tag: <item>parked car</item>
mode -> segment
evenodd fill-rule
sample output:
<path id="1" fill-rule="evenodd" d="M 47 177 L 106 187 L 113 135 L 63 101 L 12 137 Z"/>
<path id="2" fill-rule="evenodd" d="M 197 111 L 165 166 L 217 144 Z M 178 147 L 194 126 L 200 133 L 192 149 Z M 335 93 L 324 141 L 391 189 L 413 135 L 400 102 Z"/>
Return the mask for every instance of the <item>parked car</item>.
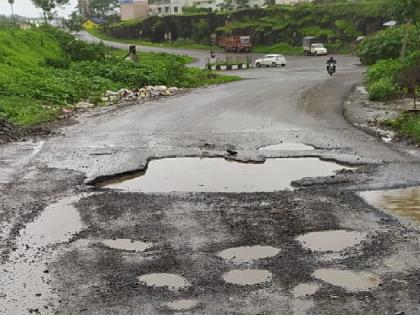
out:
<path id="1" fill-rule="evenodd" d="M 279 66 L 285 67 L 287 63 L 285 58 L 283 55 L 279 54 L 269 54 L 271 55 L 266 55 L 262 58 L 256 60 L 255 63 L 256 67 L 260 67 L 265 66 L 270 67 L 270 66 L 274 67 Z"/>

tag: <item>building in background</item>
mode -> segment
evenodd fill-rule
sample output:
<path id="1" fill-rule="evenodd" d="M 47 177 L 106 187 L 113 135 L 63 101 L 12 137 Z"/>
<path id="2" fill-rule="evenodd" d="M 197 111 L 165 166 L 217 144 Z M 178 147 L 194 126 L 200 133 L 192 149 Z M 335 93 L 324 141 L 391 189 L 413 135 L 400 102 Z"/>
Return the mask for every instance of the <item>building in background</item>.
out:
<path id="1" fill-rule="evenodd" d="M 126 20 L 139 19 L 147 17 L 149 14 L 149 4 L 148 0 L 120 0 L 120 10 L 121 20 Z"/>
<path id="2" fill-rule="evenodd" d="M 215 11 L 219 9 L 224 0 L 120 0 L 120 5 L 121 19 L 126 20 L 143 18 L 147 16 L 161 16 L 183 14 L 183 7 L 209 8 Z M 249 0 L 249 7 L 261 7 L 265 6 L 265 0 Z M 276 4 L 293 4 L 299 2 L 309 2 L 313 0 L 276 0 Z M 88 0 L 79 0 L 79 4 L 82 1 L 90 1 Z"/>
<path id="3" fill-rule="evenodd" d="M 149 15 L 165 16 L 166 15 L 175 15 L 183 13 L 182 8 L 189 5 L 187 5 L 188 0 L 149 0 Z"/>

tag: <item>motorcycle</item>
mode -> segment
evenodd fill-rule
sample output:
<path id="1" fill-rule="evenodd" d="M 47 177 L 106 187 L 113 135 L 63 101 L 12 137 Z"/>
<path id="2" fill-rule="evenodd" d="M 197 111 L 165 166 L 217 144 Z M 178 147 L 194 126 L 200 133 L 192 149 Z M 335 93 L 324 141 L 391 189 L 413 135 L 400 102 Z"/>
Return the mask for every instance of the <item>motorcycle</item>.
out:
<path id="1" fill-rule="evenodd" d="M 327 66 L 327 71 L 330 76 L 332 76 L 336 71 L 336 65 L 333 63 L 328 63 Z"/>

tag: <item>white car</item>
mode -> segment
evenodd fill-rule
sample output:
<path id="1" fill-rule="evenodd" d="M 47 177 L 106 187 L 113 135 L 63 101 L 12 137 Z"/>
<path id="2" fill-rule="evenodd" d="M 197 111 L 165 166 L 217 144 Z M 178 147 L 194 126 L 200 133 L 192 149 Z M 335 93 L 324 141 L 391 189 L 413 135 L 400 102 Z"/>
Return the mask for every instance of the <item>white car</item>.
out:
<path id="1" fill-rule="evenodd" d="M 270 66 L 274 67 L 279 66 L 285 67 L 287 62 L 284 56 L 280 54 L 269 54 L 271 55 L 266 55 L 262 58 L 256 60 L 255 63 L 256 67 L 259 67 L 257 68 L 264 66 L 270 67 Z"/>

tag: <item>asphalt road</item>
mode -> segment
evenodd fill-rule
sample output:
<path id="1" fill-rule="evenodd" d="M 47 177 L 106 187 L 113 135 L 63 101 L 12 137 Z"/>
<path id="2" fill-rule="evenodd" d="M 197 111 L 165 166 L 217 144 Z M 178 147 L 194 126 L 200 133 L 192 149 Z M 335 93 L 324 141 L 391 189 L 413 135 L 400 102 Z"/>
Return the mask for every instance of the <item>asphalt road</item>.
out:
<path id="1" fill-rule="evenodd" d="M 338 75 L 331 78 L 326 75 L 324 58 L 289 57 L 287 67 L 244 70 L 237 72 L 245 80 L 224 85 L 201 88 L 177 96 L 102 112 L 80 114 L 74 123 L 62 128 L 62 135 L 34 143 L 16 143 L 0 147 L 1 190 L 0 221 L 0 248 L 2 255 L 2 272 L 0 276 L 0 312 L 6 314 L 40 313 L 45 314 L 398 314 L 418 314 L 420 310 L 420 233 L 416 224 L 370 206 L 358 196 L 360 191 L 419 184 L 420 164 L 416 157 L 361 131 L 348 122 L 343 113 L 352 110 L 345 97 L 361 82 L 364 69 L 354 57 L 338 56 Z M 228 148 L 238 151 L 229 160 L 260 162 L 270 158 L 283 158 L 293 163 L 283 169 L 265 170 L 267 180 L 273 181 L 285 171 L 297 180 L 293 189 L 241 193 L 197 192 L 145 193 L 124 191 L 87 185 L 98 180 L 111 179 L 118 184 L 123 176 L 148 171 L 167 182 L 174 173 L 169 166 L 162 174 L 152 160 L 168 157 L 224 157 Z M 300 170 L 310 164 L 311 172 L 326 165 L 314 158 L 340 163 L 336 168 L 352 168 L 332 176 L 301 180 Z M 176 181 L 214 181 L 216 170 L 200 165 L 195 169 L 186 169 Z M 338 231 L 339 235 L 314 236 L 326 249 L 309 249 L 298 240 L 304 233 Z M 297 143 L 313 146 L 313 150 L 307 151 L 300 147 L 261 152 L 260 146 Z M 192 55 L 200 65 L 207 52 L 162 49 L 157 50 Z M 225 172 L 215 178 L 223 186 L 227 177 L 235 178 L 228 164 Z M 247 247 L 243 258 L 239 249 L 225 256 L 223 251 L 242 246 L 261 246 L 253 249 Z M 262 164 L 241 164 L 240 175 Z M 254 182 L 265 180 L 253 172 Z M 252 187 L 253 181 L 246 177 L 242 180 Z M 138 47 L 145 51 L 157 48 Z"/>

